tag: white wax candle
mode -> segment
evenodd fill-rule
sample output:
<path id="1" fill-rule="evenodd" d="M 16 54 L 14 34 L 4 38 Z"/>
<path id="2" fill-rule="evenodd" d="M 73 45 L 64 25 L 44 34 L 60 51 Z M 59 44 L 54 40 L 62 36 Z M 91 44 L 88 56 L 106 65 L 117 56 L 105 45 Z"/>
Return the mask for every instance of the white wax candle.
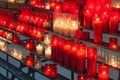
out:
<path id="1" fill-rule="evenodd" d="M 45 57 L 49 59 L 51 58 L 51 47 L 49 46 L 50 47 L 46 47 L 45 50 Z"/>
<path id="2" fill-rule="evenodd" d="M 49 45 L 50 45 L 50 35 L 48 34 L 44 34 L 44 44 Z"/>
<path id="3" fill-rule="evenodd" d="M 14 3 L 16 1 L 14 0 L 8 0 L 8 2 Z"/>
<path id="4" fill-rule="evenodd" d="M 50 9 L 50 3 L 45 3 L 45 9 Z"/>
<path id="5" fill-rule="evenodd" d="M 37 54 L 41 55 L 43 52 L 43 45 L 39 44 L 36 46 L 36 48 Z"/>
<path id="6" fill-rule="evenodd" d="M 37 59 L 35 63 L 35 69 L 36 69 L 40 70 L 42 66 L 41 63 L 40 59 Z"/>

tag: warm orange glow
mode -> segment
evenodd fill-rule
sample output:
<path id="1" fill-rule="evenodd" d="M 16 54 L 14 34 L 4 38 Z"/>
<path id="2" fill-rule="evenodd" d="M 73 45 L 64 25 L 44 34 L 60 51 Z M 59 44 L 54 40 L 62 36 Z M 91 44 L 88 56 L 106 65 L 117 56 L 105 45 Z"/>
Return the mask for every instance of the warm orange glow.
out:
<path id="1" fill-rule="evenodd" d="M 106 74 L 105 70 L 104 72 L 103 70 L 103 74 Z"/>

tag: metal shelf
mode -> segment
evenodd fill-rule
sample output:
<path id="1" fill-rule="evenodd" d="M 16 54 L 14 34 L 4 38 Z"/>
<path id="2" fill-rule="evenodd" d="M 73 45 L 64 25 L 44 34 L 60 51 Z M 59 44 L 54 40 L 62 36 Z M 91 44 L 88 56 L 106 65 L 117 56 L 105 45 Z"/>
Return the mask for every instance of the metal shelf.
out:
<path id="1" fill-rule="evenodd" d="M 25 60 L 24 59 L 21 61 L 17 59 L 11 55 L 5 52 L 0 50 L 0 52 L 1 52 L 9 56 L 10 57 L 11 57 L 16 60 L 20 62 L 22 66 L 19 68 L 24 67 L 28 67 L 30 69 L 34 70 L 34 72 L 37 72 L 51 80 L 70 80 L 68 79 L 67 78 L 62 76 L 63 75 L 58 74 L 58 77 L 54 79 L 49 77 L 44 74 L 44 67 L 43 67 L 39 70 L 38 70 L 33 67 L 29 67 L 25 64 Z M 18 68 L 17 70 L 19 70 Z M 13 69 L 12 71 L 14 71 Z"/>

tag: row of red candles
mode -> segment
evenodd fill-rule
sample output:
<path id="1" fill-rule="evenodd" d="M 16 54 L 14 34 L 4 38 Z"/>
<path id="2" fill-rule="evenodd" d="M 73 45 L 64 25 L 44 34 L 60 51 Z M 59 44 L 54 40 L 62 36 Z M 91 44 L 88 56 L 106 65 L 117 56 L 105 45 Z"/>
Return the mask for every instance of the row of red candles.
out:
<path id="1" fill-rule="evenodd" d="M 87 40 L 88 41 L 90 40 L 90 32 L 86 32 L 82 30 L 76 30 L 76 36 L 75 37 L 76 37 L 76 39 L 80 39 L 80 40 Z M 116 50 L 119 49 L 119 45 L 118 45 L 118 38 L 115 37 L 111 37 L 109 38 L 109 44 L 108 45 L 109 45 L 109 48 L 114 49 Z M 97 31 L 93 31 L 97 33 L 94 34 L 94 41 L 95 43 L 102 42 L 102 38 L 100 38 L 99 33 Z M 98 36 L 99 36 L 99 37 Z M 101 40 L 101 41 L 100 41 Z M 97 41 L 97 42 L 96 42 Z"/>
<path id="2" fill-rule="evenodd" d="M 87 64 L 90 66 L 88 67 L 87 68 L 88 76 L 96 77 L 94 76 L 96 76 L 96 58 L 97 50 L 94 48 L 88 48 L 88 50 L 86 47 L 84 44 L 71 43 L 71 45 L 66 39 L 66 42 L 64 43 L 64 42 L 62 43 L 58 41 L 65 41 L 65 40 L 63 40 L 55 36 L 53 36 L 52 40 L 53 44 L 51 44 L 52 48 L 52 52 L 51 56 L 53 60 L 57 61 L 59 63 L 63 64 L 67 66 L 70 65 L 70 66 L 78 71 L 83 72 L 85 69 L 85 65 L 86 49 L 87 49 L 87 57 L 87 61 L 88 59 Z M 29 40 L 27 40 L 25 44 L 25 47 L 30 50 L 34 51 L 35 49 L 35 43 L 33 41 Z M 31 63 L 25 63 L 29 66 L 33 66 L 33 62 L 29 62 Z M 60 44 L 64 44 L 64 45 L 58 45 Z M 70 63 L 68 62 L 71 61 Z M 77 67 L 74 66 L 76 65 Z M 62 48 L 63 46 L 63 50 Z M 59 51 L 59 55 L 58 53 Z M 57 43 L 59 44 L 56 44 Z M 62 51 L 64 52 L 61 52 Z M 57 58 L 58 57 L 60 58 Z M 62 63 L 63 62 L 65 63 Z M 75 64 L 76 63 L 78 64 Z"/>
<path id="3" fill-rule="evenodd" d="M 96 75 L 96 67 L 97 53 L 97 49 L 92 47 L 88 47 L 88 49 L 85 44 L 82 44 L 76 43 L 72 41 L 63 39 L 56 36 L 53 36 L 51 40 L 51 48 L 52 52 L 51 53 L 51 59 L 63 65 L 68 66 L 75 70 L 79 72 L 82 72 L 82 74 L 85 70 L 86 58 L 87 56 L 87 70 L 88 76 L 93 77 L 97 76 Z"/>
<path id="4" fill-rule="evenodd" d="M 109 67 L 102 64 L 99 64 L 98 67 L 98 80 L 109 80 Z M 57 71 L 57 67 L 52 65 L 53 64 L 45 64 L 44 70 L 44 74 L 49 77 L 54 78 L 56 78 L 58 76 Z M 26 57 L 26 61 L 25 61 L 27 66 L 31 66 L 30 67 L 34 65 L 34 60 L 32 56 L 33 55 L 29 55 Z M 78 74 L 77 80 L 85 80 L 89 79 L 87 75 L 81 74 L 79 76 Z M 90 79 L 94 80 L 96 78 L 94 77 L 90 77 Z M 90 68 L 89 67 L 89 69 L 90 69 Z M 91 69 L 92 69 L 92 68 L 91 67 Z"/>
<path id="5" fill-rule="evenodd" d="M 102 3 L 102 0 L 97 1 L 99 0 L 91 1 L 93 0 L 88 0 L 86 5 L 84 7 L 84 11 L 83 9 L 84 15 L 84 27 L 89 28 L 93 28 L 94 30 L 95 26 L 98 28 L 100 27 L 100 31 L 102 29 L 103 31 L 113 33 L 117 33 L 118 31 L 118 23 L 120 19 L 119 16 L 120 15 L 119 10 L 120 9 L 111 7 L 111 0 L 104 0 L 107 2 Z"/>
<path id="6" fill-rule="evenodd" d="M 54 10 L 56 12 L 63 12 L 67 13 L 65 12 L 73 14 L 78 14 L 79 7 L 78 3 L 78 1 L 81 2 L 85 3 L 82 1 L 78 0 L 72 1 L 59 2 L 55 1 L 51 1 L 48 3 L 49 2 L 44 2 L 35 0 L 31 0 L 30 4 L 35 7 L 41 8 L 45 9 L 47 7 L 45 6 L 49 6 L 51 10 Z M 47 3 L 48 5 L 46 5 Z M 85 1 L 86 0 L 84 0 L 84 1 Z M 76 1 L 76 2 L 75 3 L 75 1 Z"/>
<path id="7" fill-rule="evenodd" d="M 12 11 L 8 11 L 3 9 L 1 10 L 0 11 L 0 25 L 3 26 L 8 26 L 6 27 L 10 28 L 14 26 L 14 21 L 15 15 Z"/>
<path id="8" fill-rule="evenodd" d="M 52 16 L 51 13 L 43 12 L 35 12 L 31 10 L 33 9 L 28 9 L 28 7 L 24 7 L 23 9 L 22 7 L 22 11 L 21 9 L 18 16 L 18 20 L 25 23 L 33 24 L 39 27 L 45 26 L 44 25 L 44 23 L 49 22 L 52 20 Z"/>
<path id="9" fill-rule="evenodd" d="M 18 18 L 19 21 L 26 23 L 32 23 L 33 26 L 33 23 L 36 27 L 43 28 L 47 29 L 50 21 L 52 17 L 49 13 L 41 12 L 32 12 L 31 10 L 27 10 L 28 8 L 29 7 L 24 7 L 23 9 L 22 7 L 23 11 L 20 11 Z M 10 29 L 14 29 L 15 27 L 15 23 L 16 25 L 14 18 L 15 20 L 15 16 L 14 12 L 7 10 L 1 9 L 0 12 L 0 25 L 3 26 L 8 27 Z M 21 7 L 19 8 L 21 9 Z"/>
<path id="10" fill-rule="evenodd" d="M 26 40 L 25 44 L 24 44 L 26 49 L 30 50 L 31 51 L 35 51 L 36 49 L 36 43 L 34 41 L 30 40 Z M 20 44 L 20 37 L 14 34 L 10 35 L 10 37 L 12 39 L 10 39 L 12 42 L 16 44 Z M 0 36 L 7 39 L 9 35 L 10 34 L 12 34 L 8 32 L 3 30 L 0 30 Z"/>

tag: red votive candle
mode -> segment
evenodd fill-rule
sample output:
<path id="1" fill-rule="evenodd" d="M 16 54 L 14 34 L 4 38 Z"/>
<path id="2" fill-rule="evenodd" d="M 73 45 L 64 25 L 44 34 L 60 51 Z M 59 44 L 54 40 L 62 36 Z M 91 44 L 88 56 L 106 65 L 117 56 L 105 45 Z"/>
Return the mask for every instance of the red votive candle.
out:
<path id="1" fill-rule="evenodd" d="M 44 74 L 48 76 L 48 77 L 55 78 L 57 77 L 57 67 L 56 66 L 52 66 L 52 64 L 45 64 L 44 73 Z"/>
<path id="2" fill-rule="evenodd" d="M 25 44 L 26 49 L 27 49 L 31 51 L 35 51 L 36 48 L 35 43 L 35 42 L 31 40 L 27 40 Z"/>
<path id="3" fill-rule="evenodd" d="M 85 70 L 85 64 L 86 50 L 86 45 L 84 44 L 79 44 L 79 48 L 76 54 L 76 69 L 78 72 L 82 72 L 82 74 Z"/>
<path id="4" fill-rule="evenodd" d="M 93 22 L 94 35 L 94 42 L 98 44 L 101 44 L 102 42 L 102 35 L 103 29 L 102 28 L 103 24 L 102 26 L 102 21 L 100 17 L 94 17 Z"/>
<path id="5" fill-rule="evenodd" d="M 92 10 L 88 9 L 85 9 L 85 6 L 84 9 L 84 27 L 89 28 L 91 28 L 92 24 Z"/>
<path id="6" fill-rule="evenodd" d="M 70 52 L 72 44 L 70 43 L 73 43 L 69 40 L 66 40 L 64 45 L 63 48 L 63 62 L 65 66 L 69 66 L 70 54 Z"/>
<path id="7" fill-rule="evenodd" d="M 76 38 L 79 39 L 83 39 L 83 30 L 76 30 Z"/>
<path id="8" fill-rule="evenodd" d="M 104 32 L 108 32 L 109 30 L 109 11 L 104 9 L 102 15 L 101 13 L 103 24 L 103 30 Z"/>
<path id="9" fill-rule="evenodd" d="M 81 74 L 82 75 L 78 75 L 77 78 L 77 80 L 87 80 L 87 77 L 86 76 Z"/>
<path id="10" fill-rule="evenodd" d="M 118 49 L 118 39 L 114 37 L 110 37 L 109 40 L 109 47 L 112 49 Z"/>
<path id="11" fill-rule="evenodd" d="M 118 31 L 118 24 L 119 22 L 118 11 L 114 11 L 116 12 L 112 12 L 111 11 L 110 16 L 109 28 L 109 32 L 112 33 L 117 33 Z"/>
<path id="12" fill-rule="evenodd" d="M 58 51 L 58 49 L 57 51 L 59 44 L 58 46 L 59 41 L 59 37 L 55 36 L 53 36 L 51 40 L 51 50 L 52 48 L 51 53 L 52 51 L 51 55 L 51 59 L 55 61 L 56 61 L 56 55 Z"/>
<path id="13" fill-rule="evenodd" d="M 57 59 L 56 57 L 58 63 L 62 64 L 63 62 L 63 48 L 65 40 L 61 38 L 59 41 L 58 45 L 58 49 L 56 50 L 60 53 L 56 54 L 57 56 L 56 55 Z"/>
<path id="14" fill-rule="evenodd" d="M 20 37 L 19 37 L 16 35 L 12 35 L 12 42 L 18 44 L 20 43 Z"/>
<path id="15" fill-rule="evenodd" d="M 97 55 L 97 49 L 93 47 L 88 47 L 87 50 L 87 73 L 89 77 L 96 77 L 96 69 Z"/>
<path id="16" fill-rule="evenodd" d="M 83 40 L 89 40 L 90 38 L 90 32 L 83 32 Z"/>
<path id="17" fill-rule="evenodd" d="M 50 77 L 52 70 L 52 65 L 50 64 L 45 64 L 44 73 L 46 75 Z"/>
<path id="18" fill-rule="evenodd" d="M 34 61 L 32 55 L 28 55 L 26 58 L 25 63 L 26 61 L 26 65 L 31 67 L 32 65 L 33 67 Z"/>
<path id="19" fill-rule="evenodd" d="M 76 54 L 78 50 L 78 46 L 79 42 L 78 44 L 76 43 L 72 43 L 72 45 L 70 53 L 70 67 L 75 70 L 76 57 Z"/>
<path id="20" fill-rule="evenodd" d="M 98 80 L 109 80 L 109 73 L 108 66 L 103 65 L 99 64 L 101 65 L 98 65 Z"/>

